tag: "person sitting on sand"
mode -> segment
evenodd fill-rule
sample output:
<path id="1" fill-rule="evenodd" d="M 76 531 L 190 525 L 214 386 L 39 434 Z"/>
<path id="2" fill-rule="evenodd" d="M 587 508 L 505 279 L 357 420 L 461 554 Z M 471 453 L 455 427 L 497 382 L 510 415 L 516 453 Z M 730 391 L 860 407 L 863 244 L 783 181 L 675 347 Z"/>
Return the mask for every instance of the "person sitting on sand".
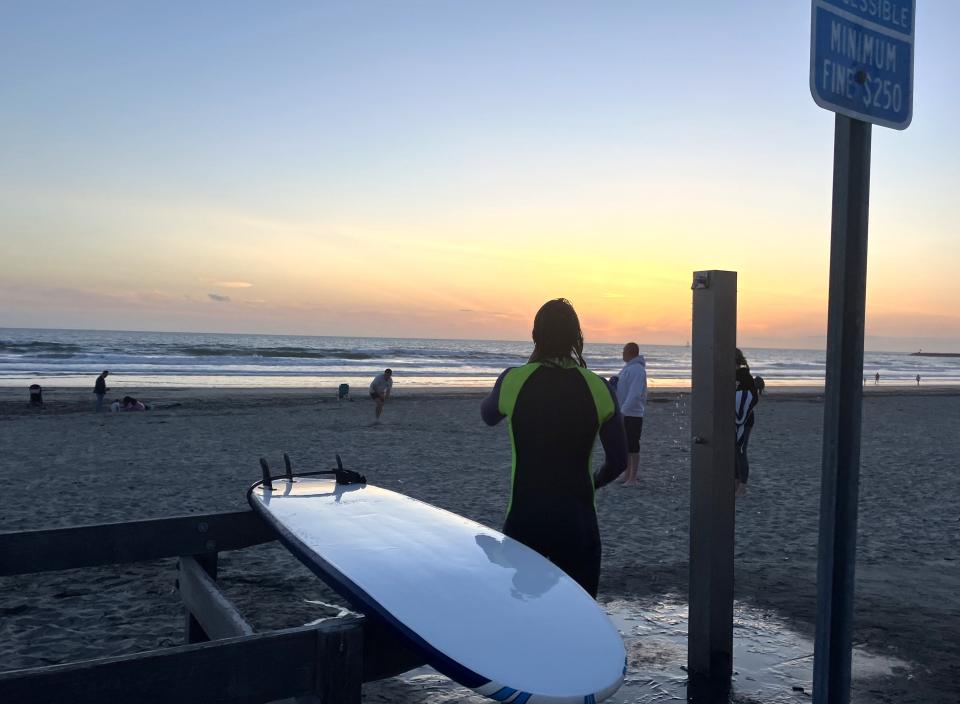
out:
<path id="1" fill-rule="evenodd" d="M 536 315 L 533 328 L 534 349 L 526 365 L 506 369 L 498 378 L 493 389 L 480 405 L 483 422 L 492 426 L 507 418 L 513 450 L 512 494 L 502 532 L 539 552 L 572 577 L 594 598 L 597 593 L 601 561 L 601 545 L 594 499 L 595 490 L 611 482 L 625 469 L 627 460 L 626 438 L 616 397 L 603 379 L 587 369 L 582 356 L 583 339 L 576 311 L 566 299 L 553 299 L 542 306 Z M 591 452 L 598 433 L 605 452 L 605 462 L 595 474 L 590 473 Z"/>
<path id="2" fill-rule="evenodd" d="M 145 404 L 130 396 L 125 396 L 122 403 L 121 410 L 126 411 L 143 411 L 147 410 Z"/>
<path id="3" fill-rule="evenodd" d="M 392 374 L 392 370 L 388 368 L 381 374 L 376 376 L 371 383 L 369 389 L 370 397 L 376 402 L 375 415 L 375 422 L 379 422 L 383 409 L 385 403 L 391 392 L 393 383 Z"/>
<path id="4" fill-rule="evenodd" d="M 748 441 L 754 424 L 754 409 L 759 399 L 759 392 L 755 378 L 751 375 L 749 367 L 742 351 L 736 348 L 736 413 L 735 417 L 736 431 L 735 482 L 735 495 L 739 497 L 745 495 L 749 474 L 749 464 L 747 454 Z"/>

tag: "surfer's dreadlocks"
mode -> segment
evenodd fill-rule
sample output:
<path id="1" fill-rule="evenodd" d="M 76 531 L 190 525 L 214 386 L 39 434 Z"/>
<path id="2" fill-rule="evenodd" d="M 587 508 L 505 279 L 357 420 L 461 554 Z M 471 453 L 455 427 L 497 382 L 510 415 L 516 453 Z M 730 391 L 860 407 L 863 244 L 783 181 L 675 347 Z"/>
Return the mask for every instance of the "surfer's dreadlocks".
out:
<path id="1" fill-rule="evenodd" d="M 553 359 L 573 358 L 582 368 L 587 366 L 582 356 L 584 342 L 578 317 L 571 303 L 563 297 L 546 302 L 536 314 L 532 334 L 535 347 L 529 361 L 549 363 Z"/>

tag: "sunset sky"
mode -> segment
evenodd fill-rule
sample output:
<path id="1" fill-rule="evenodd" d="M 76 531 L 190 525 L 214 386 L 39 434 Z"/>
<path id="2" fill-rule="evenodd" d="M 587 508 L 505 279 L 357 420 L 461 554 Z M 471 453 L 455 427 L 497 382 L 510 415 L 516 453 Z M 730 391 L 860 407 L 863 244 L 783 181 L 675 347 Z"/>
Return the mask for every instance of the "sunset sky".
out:
<path id="1" fill-rule="evenodd" d="M 739 275 L 739 341 L 748 346 L 817 347 L 825 334 L 834 115 L 815 106 L 808 89 L 810 14 L 809 0 L 702 2 L 128 2 L 3 2 L 0 18 L 0 326 L 526 339 L 535 310 L 546 299 L 564 295 L 576 305 L 589 340 L 681 344 L 690 338 L 691 272 L 701 269 L 734 269 Z M 960 95 L 956 79 L 960 1 L 918 0 L 913 124 L 904 132 L 874 127 L 867 330 L 875 349 L 960 348 Z"/>

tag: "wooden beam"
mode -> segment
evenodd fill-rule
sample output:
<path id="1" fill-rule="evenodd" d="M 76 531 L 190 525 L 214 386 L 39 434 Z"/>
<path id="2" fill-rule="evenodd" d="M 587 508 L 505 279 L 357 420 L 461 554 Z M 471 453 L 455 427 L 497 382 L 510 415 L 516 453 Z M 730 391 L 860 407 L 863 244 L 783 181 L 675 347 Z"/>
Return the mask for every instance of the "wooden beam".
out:
<path id="1" fill-rule="evenodd" d="M 215 582 L 215 562 L 213 576 L 207 567 L 202 565 L 193 557 L 182 557 L 179 564 L 177 582 L 181 597 L 187 609 L 208 639 L 214 640 L 242 636 L 252 635 L 254 630 Z M 188 634 L 188 642 L 198 642 L 193 639 Z M 205 555 L 201 560 L 207 560 Z"/>
<path id="2" fill-rule="evenodd" d="M 406 666 L 391 675 L 424 664 L 401 645 L 401 651 L 392 651 L 394 642 L 388 638 L 378 645 L 375 639 L 365 648 L 361 629 L 378 635 L 385 626 L 374 626 L 362 617 L 347 617 L 316 625 L 213 641 L 110 658 L 0 673 L 0 702 L 7 704 L 101 704 L 105 701 L 135 701 L 139 704 L 217 704 L 255 704 L 295 697 L 327 704 L 352 704 L 359 701 L 361 680 L 380 679 L 369 674 L 385 675 L 391 652 L 395 667 L 406 657 Z M 370 649 L 383 651 L 370 661 Z M 380 664 L 380 671 L 371 669 L 370 662 Z"/>
<path id="3" fill-rule="evenodd" d="M 238 549 L 275 540 L 275 533 L 250 510 L 234 512 L 82 526 L 44 530 L 0 533 L 0 576 L 22 574 L 152 560 L 183 555 L 199 555 Z"/>
<path id="4" fill-rule="evenodd" d="M 252 704 L 312 693 L 316 679 L 316 628 L 309 627 L 183 646 L 137 654 L 41 668 L 0 673 L 0 700 L 6 704 L 35 704 L 44 703 L 101 704 L 105 702 L 135 701 L 139 704 L 192 704 L 213 703 Z"/>
<path id="5" fill-rule="evenodd" d="M 193 614 L 197 624 L 210 639 L 220 639 L 253 634 L 253 629 L 236 607 L 222 591 L 206 567 L 190 557 L 181 558 L 178 576 L 178 582 L 180 593 L 188 612 Z M 392 628 L 381 621 L 361 616 L 351 616 L 324 622 L 324 626 L 331 629 L 336 622 L 343 629 L 362 629 L 362 681 L 367 682 L 392 677 L 425 664 L 423 657 L 410 648 L 409 643 Z M 344 647 L 356 647 L 352 641 Z"/>

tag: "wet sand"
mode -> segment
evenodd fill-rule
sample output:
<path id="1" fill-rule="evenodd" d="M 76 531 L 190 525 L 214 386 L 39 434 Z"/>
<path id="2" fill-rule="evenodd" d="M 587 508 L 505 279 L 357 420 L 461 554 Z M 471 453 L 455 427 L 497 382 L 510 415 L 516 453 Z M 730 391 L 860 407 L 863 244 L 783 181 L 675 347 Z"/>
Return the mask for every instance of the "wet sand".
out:
<path id="1" fill-rule="evenodd" d="M 258 459 L 263 454 L 278 467 L 286 450 L 300 469 L 326 468 L 336 452 L 375 483 L 411 495 L 499 528 L 508 495 L 510 450 L 505 427 L 487 428 L 479 421 L 477 392 L 404 393 L 399 387 L 379 426 L 370 427 L 374 405 L 365 399 L 337 404 L 331 391 L 123 390 L 156 405 L 150 412 L 94 415 L 89 391 L 45 389 L 47 412 L 27 410 L 22 389 L 0 389 L 0 477 L 9 494 L 0 519 L 2 532 L 245 508 L 244 489 L 259 476 Z M 867 386 L 864 410 L 855 643 L 868 658 L 883 657 L 897 664 L 886 669 L 855 664 L 854 702 L 956 703 L 960 677 L 960 389 L 872 389 Z M 757 408 L 757 425 L 751 440 L 751 481 L 748 495 L 737 504 L 736 595 L 740 621 L 776 624 L 802 637 L 812 637 L 815 602 L 822 399 L 818 390 L 772 389 Z M 183 613 L 174 585 L 175 561 L 166 561 L 0 579 L 0 671 L 177 645 L 183 638 Z M 597 494 L 605 554 L 599 599 L 615 611 L 645 618 L 681 606 L 686 590 L 689 499 L 689 395 L 659 390 L 651 399 L 644 428 L 640 488 L 608 487 Z M 221 555 L 220 583 L 258 630 L 298 625 L 335 612 L 337 597 L 276 544 Z M 462 702 L 468 693 L 426 673 L 364 686 L 365 701 Z M 682 646 L 656 646 L 656 637 L 642 630 L 630 642 L 631 674 L 636 680 L 652 668 L 682 679 Z M 627 688 L 610 701 L 655 701 Z M 793 691 L 791 702 L 809 698 Z M 275 608 L 258 608 L 267 599 Z"/>

